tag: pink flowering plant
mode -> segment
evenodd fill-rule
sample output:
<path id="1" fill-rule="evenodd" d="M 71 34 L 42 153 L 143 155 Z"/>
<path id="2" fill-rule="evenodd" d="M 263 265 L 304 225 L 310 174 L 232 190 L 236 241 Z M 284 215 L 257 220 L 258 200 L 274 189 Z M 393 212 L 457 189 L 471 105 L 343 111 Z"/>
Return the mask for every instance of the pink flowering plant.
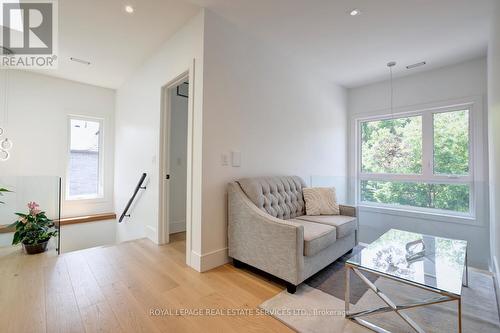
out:
<path id="1" fill-rule="evenodd" d="M 57 236 L 57 231 L 54 227 L 54 223 L 49 219 L 47 217 L 44 211 L 41 211 L 40 206 L 35 202 L 29 202 L 27 206 L 29 210 L 28 214 L 18 213 L 15 214 L 19 217 L 17 221 L 10 225 L 10 227 L 15 227 L 15 231 L 12 246 L 21 243 L 27 245 L 35 245 L 47 241 L 52 237 Z"/>

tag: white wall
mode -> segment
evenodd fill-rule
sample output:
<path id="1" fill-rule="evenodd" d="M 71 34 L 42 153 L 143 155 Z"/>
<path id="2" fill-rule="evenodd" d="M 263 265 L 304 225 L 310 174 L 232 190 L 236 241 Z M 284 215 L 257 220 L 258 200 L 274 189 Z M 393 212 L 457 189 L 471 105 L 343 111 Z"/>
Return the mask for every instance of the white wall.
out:
<path id="1" fill-rule="evenodd" d="M 107 220 L 105 221 L 100 221 L 62 226 L 61 231 L 61 253 L 64 253 L 98 246 L 111 245 L 116 243 L 116 234 L 117 220 Z"/>
<path id="2" fill-rule="evenodd" d="M 13 141 L 14 145 L 11 151 L 11 158 L 5 162 L 0 162 L 0 176 L 59 176 L 65 178 L 68 161 L 68 115 L 73 114 L 100 118 L 104 118 L 104 145 L 103 149 L 105 190 L 104 199 L 96 201 L 84 201 L 72 202 L 63 200 L 62 216 L 73 216 L 97 213 L 113 212 L 114 132 L 114 108 L 115 92 L 111 90 L 19 70 L 9 70 L 8 101 L 8 113 L 6 117 L 2 117 L 5 112 L 2 102 L 0 106 L 0 124 L 5 126 L 7 136 Z M 0 82 L 5 83 L 6 70 L 1 70 L 0 75 Z M 0 92 L 6 91 L 2 85 Z"/>
<path id="3" fill-rule="evenodd" d="M 158 162 L 160 131 L 161 87 L 187 69 L 194 57 L 196 66 L 194 85 L 193 175 L 194 213 L 191 232 L 192 250 L 191 266 L 199 270 L 206 270 L 227 262 L 226 185 L 228 181 L 247 176 L 282 174 L 298 174 L 308 181 L 313 176 L 339 176 L 346 179 L 346 98 L 344 89 L 318 79 L 306 72 L 298 71 L 294 66 L 213 13 L 206 11 L 195 18 L 178 32 L 117 91 L 116 116 L 116 164 L 115 193 L 117 212 L 123 208 L 140 174 L 145 171 L 149 174 L 148 188 L 136 202 L 131 212 L 132 217 L 118 226 L 118 241 L 146 236 L 157 242 L 162 242 L 158 228 L 159 196 Z M 231 150 L 242 151 L 242 165 L 239 169 L 221 165 L 221 154 L 229 154 Z M 202 209 L 196 209 L 196 204 L 202 202 Z M 203 164 L 197 158 L 203 156 Z"/>
<path id="4" fill-rule="evenodd" d="M 195 62 L 195 69 L 190 74 L 190 81 L 194 84 L 193 132 L 189 133 L 192 142 L 193 170 L 193 206 L 200 206 L 201 186 L 201 145 L 203 70 L 203 34 L 204 15 L 202 11 L 175 34 L 148 60 L 118 89 L 116 101 L 115 192 L 115 210 L 120 214 L 131 195 L 142 172 L 148 173 L 147 189 L 141 192 L 131 210 L 131 216 L 117 227 L 117 241 L 146 237 L 157 243 L 162 243 L 162 231 L 159 224 L 160 181 L 165 177 L 159 175 L 160 136 L 162 99 L 162 87 L 189 69 Z M 201 241 L 200 208 L 193 218 L 191 237 L 194 251 L 199 253 Z"/>
<path id="5" fill-rule="evenodd" d="M 0 225 L 8 225 L 14 222 L 18 217 L 14 213 L 28 213 L 27 203 L 33 201 L 39 204 L 41 209 L 45 212 L 48 217 L 56 220 L 59 216 L 59 178 L 55 176 L 32 176 L 12 177 L 0 175 L 0 187 L 8 188 L 11 192 L 5 193 L 0 199 L 5 204 L 0 204 Z"/>
<path id="6" fill-rule="evenodd" d="M 385 211 L 360 208 L 359 218 L 360 224 L 360 241 L 365 242 L 371 242 L 390 228 L 396 228 L 454 238 L 465 239 L 469 241 L 469 260 L 472 265 L 482 268 L 487 268 L 489 261 L 489 229 L 487 197 L 487 180 L 486 121 L 485 117 L 487 89 L 486 58 L 476 60 L 404 77 L 394 81 L 394 100 L 395 112 L 401 110 L 410 111 L 438 105 L 448 105 L 459 101 L 476 101 L 475 117 L 477 121 L 475 156 L 478 163 L 475 176 L 478 183 L 479 200 L 476 220 L 468 224 L 451 222 L 450 218 L 438 218 L 421 214 L 399 214 L 393 211 Z M 388 114 L 389 96 L 389 83 L 387 81 L 348 90 L 349 115 L 351 124 L 349 157 L 351 177 L 355 177 L 355 166 L 354 155 L 355 150 L 354 119 L 368 115 Z"/>
<path id="7" fill-rule="evenodd" d="M 489 99 L 488 103 L 489 147 L 489 151 L 490 203 L 491 242 L 493 262 L 495 263 L 493 269 L 500 275 L 499 259 L 500 261 L 500 212 L 497 210 L 500 209 L 500 186 L 499 182 L 500 178 L 500 113 L 500 3 L 496 2 L 496 7 L 492 15 L 493 19 L 488 54 L 488 93 Z"/>
<path id="8" fill-rule="evenodd" d="M 285 57 L 246 34 L 227 21 L 207 10 L 205 22 L 203 133 L 203 162 L 202 255 L 203 269 L 207 269 L 225 262 L 227 245 L 226 187 L 228 182 L 247 176 L 300 175 L 309 183 L 312 175 L 346 178 L 346 99 L 345 90 L 299 69 Z M 232 150 L 241 152 L 242 167 L 222 166 L 221 154 L 229 155 Z"/>
<path id="9" fill-rule="evenodd" d="M 187 176 L 187 151 L 188 107 L 188 98 L 177 95 L 176 89 L 174 87 L 170 92 L 171 112 L 170 125 L 170 175 L 169 190 L 170 194 L 167 200 L 169 200 L 169 220 L 170 226 L 169 233 L 174 233 L 181 232 L 186 230 L 186 198 Z"/>

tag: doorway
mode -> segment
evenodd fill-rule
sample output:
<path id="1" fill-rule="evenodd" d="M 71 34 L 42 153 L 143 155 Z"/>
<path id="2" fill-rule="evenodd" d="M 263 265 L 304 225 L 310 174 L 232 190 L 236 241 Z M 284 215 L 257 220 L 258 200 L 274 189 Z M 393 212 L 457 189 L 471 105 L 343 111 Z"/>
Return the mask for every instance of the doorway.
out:
<path id="1" fill-rule="evenodd" d="M 192 88 L 190 84 L 189 71 L 181 75 L 163 87 L 162 92 L 162 106 L 160 134 L 160 174 L 163 179 L 160 183 L 159 244 L 181 241 L 186 243 L 186 263 L 190 265 L 191 244 L 190 239 L 190 225 L 191 221 L 190 214 L 192 206 L 190 201 L 191 195 L 191 185 L 192 179 L 191 175 L 192 153 L 190 135 L 192 127 Z"/>
<path id="2" fill-rule="evenodd" d="M 169 182 L 169 189 L 166 200 L 168 200 L 168 213 L 169 235 L 186 232 L 186 206 L 187 184 L 187 145 L 188 115 L 189 81 L 187 80 L 169 89 L 170 117 L 169 135 L 167 144 L 169 152 L 167 161 Z"/>

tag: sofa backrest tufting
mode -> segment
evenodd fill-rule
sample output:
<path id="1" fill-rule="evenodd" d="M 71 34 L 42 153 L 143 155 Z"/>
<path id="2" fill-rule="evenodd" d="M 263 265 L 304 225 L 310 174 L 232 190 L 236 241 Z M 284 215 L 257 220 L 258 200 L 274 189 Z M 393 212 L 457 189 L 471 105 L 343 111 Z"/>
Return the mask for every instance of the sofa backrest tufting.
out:
<path id="1" fill-rule="evenodd" d="M 291 219 L 300 216 L 305 215 L 305 205 L 302 190 L 306 185 L 304 181 L 298 176 L 277 176 L 273 177 L 249 178 L 239 180 L 238 182 L 244 192 L 248 197 L 256 206 L 272 216 L 281 219 Z"/>

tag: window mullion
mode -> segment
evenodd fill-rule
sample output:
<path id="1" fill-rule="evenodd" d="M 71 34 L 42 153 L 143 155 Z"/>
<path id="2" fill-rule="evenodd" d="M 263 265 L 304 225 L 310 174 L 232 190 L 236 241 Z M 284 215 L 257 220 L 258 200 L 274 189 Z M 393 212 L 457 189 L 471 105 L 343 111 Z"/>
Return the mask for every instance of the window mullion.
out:
<path id="1" fill-rule="evenodd" d="M 422 116 L 422 147 L 423 151 L 422 156 L 422 172 L 424 180 L 431 180 L 433 177 L 433 168 L 434 160 L 433 156 L 434 152 L 434 144 L 433 140 L 434 136 L 433 125 L 433 116 L 432 112 L 425 112 Z"/>

